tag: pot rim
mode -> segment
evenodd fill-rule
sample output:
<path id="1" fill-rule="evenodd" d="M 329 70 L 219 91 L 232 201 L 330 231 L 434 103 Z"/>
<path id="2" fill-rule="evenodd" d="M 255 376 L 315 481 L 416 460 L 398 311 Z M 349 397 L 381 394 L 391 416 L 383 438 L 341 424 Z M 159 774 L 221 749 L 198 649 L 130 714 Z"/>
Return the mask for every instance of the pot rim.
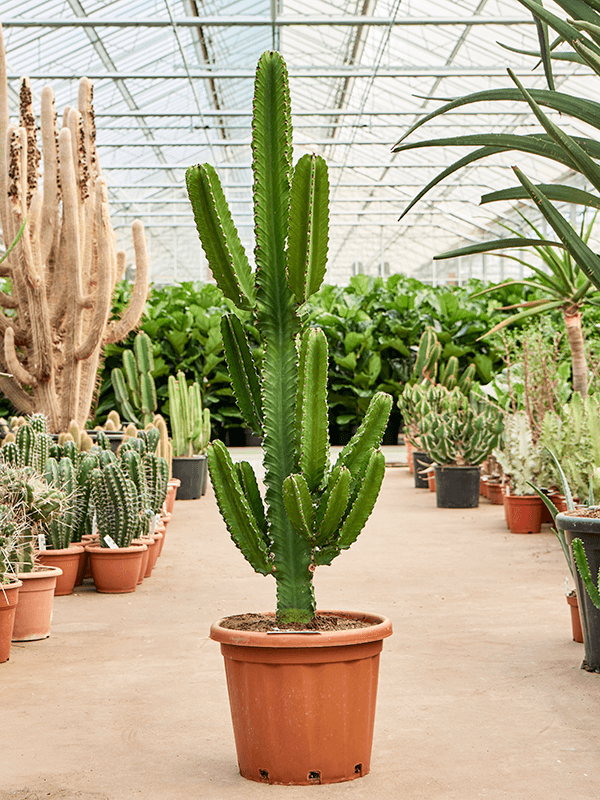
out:
<path id="1" fill-rule="evenodd" d="M 32 572 L 18 572 L 18 579 L 21 581 L 39 578 L 58 577 L 63 574 L 63 570 L 61 568 L 53 566 L 37 564 Z"/>
<path id="2" fill-rule="evenodd" d="M 227 617 L 222 618 L 211 625 L 209 637 L 213 640 L 225 644 L 240 646 L 272 648 L 312 648 L 353 645 L 382 640 L 392 635 L 392 622 L 386 617 L 375 613 L 332 610 L 327 609 L 316 612 L 322 614 L 334 614 L 341 617 L 357 619 L 376 623 L 367 627 L 335 631 L 285 632 L 264 632 L 235 630 L 222 627 L 221 624 Z M 275 616 L 275 612 L 265 612 L 270 616 Z"/>
<path id="3" fill-rule="evenodd" d="M 600 518 L 581 517 L 564 512 L 558 512 L 555 522 L 559 529 L 577 533 L 583 533 L 600 534 Z"/>
<path id="4" fill-rule="evenodd" d="M 481 465 L 466 465 L 448 464 L 442 465 L 435 463 L 433 465 L 436 469 L 445 470 L 476 470 L 480 472 L 481 468 Z"/>
<path id="5" fill-rule="evenodd" d="M 137 544 L 126 547 L 120 547 L 114 548 L 102 547 L 100 543 L 90 544 L 85 546 L 85 551 L 95 553 L 99 552 L 106 553 L 114 553 L 143 552 L 143 550 L 148 549 L 146 543 Z"/>
<path id="6" fill-rule="evenodd" d="M 22 581 L 18 577 L 11 573 L 5 573 L 5 575 L 9 575 L 11 579 L 9 583 L 0 583 L 0 595 L 2 594 L 2 590 L 18 588 L 22 585 Z"/>
<path id="7" fill-rule="evenodd" d="M 48 548 L 45 550 L 41 550 L 36 551 L 37 555 L 41 555 L 45 554 L 52 555 L 58 555 L 78 553 L 82 552 L 84 550 L 84 546 L 77 542 L 71 544 L 65 548 L 60 548 L 56 549 Z"/>

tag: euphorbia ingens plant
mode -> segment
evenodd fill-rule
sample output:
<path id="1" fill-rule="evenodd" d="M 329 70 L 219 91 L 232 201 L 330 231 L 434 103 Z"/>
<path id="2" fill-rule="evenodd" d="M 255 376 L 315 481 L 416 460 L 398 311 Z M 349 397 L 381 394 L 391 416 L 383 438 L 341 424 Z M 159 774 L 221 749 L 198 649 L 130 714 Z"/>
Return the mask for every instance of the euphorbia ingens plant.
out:
<path id="1" fill-rule="evenodd" d="M 331 468 L 329 454 L 327 400 L 327 345 L 323 332 L 305 326 L 302 315 L 304 302 L 319 289 L 325 275 L 327 258 L 329 187 L 326 163 L 319 155 L 304 155 L 293 168 L 291 116 L 287 70 L 280 54 L 266 51 L 258 62 L 255 85 L 252 148 L 253 157 L 256 272 L 252 270 L 233 223 L 216 171 L 208 164 L 191 167 L 187 173 L 187 185 L 202 245 L 218 285 L 237 308 L 253 312 L 262 341 L 263 356 L 259 371 L 238 316 L 226 314 L 221 325 L 228 366 L 237 403 L 248 426 L 263 437 L 266 494 L 263 502 L 252 466 L 247 461 L 234 465 L 223 443 L 215 440 L 208 449 L 209 469 L 219 508 L 235 544 L 258 573 L 274 575 L 277 587 L 277 619 L 282 622 L 309 622 L 316 614 L 312 575 L 317 565 L 327 565 L 356 540 L 375 504 L 384 474 L 384 456 L 377 450 L 388 419 L 392 398 L 382 393 L 374 395 L 362 425 Z"/>

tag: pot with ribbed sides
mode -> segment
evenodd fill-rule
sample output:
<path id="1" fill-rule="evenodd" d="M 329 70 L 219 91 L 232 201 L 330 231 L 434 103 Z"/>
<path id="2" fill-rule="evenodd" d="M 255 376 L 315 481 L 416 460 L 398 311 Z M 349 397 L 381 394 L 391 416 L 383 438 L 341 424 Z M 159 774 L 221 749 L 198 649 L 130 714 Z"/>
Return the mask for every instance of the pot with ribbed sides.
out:
<path id="1" fill-rule="evenodd" d="M 19 589 L 22 585 L 22 582 L 12 577 L 8 583 L 4 583 L 0 582 L 0 664 L 8 661 L 10 656 L 11 644 L 14 626 L 15 615 L 18 598 Z"/>
<path id="2" fill-rule="evenodd" d="M 227 629 L 222 619 L 211 627 L 210 637 L 220 643 L 223 654 L 240 774 L 247 779 L 272 784 L 299 785 L 336 783 L 361 777 L 369 772 L 375 712 L 379 659 L 384 639 L 392 634 L 391 621 L 380 615 L 333 611 L 320 613 L 355 619 L 370 623 L 368 627 L 329 631 L 259 632 Z"/>
<path id="3" fill-rule="evenodd" d="M 584 661 L 581 667 L 592 672 L 600 672 L 600 609 L 596 608 L 589 595 L 582 580 L 574 560 L 572 543 L 575 538 L 581 540 L 591 574 L 595 579 L 598 575 L 600 570 L 600 517 L 575 516 L 575 512 L 562 512 L 556 515 L 555 521 L 558 528 L 564 532 L 566 542 L 569 548 L 572 564 L 572 570 L 576 585 L 576 591 L 584 643 Z"/>

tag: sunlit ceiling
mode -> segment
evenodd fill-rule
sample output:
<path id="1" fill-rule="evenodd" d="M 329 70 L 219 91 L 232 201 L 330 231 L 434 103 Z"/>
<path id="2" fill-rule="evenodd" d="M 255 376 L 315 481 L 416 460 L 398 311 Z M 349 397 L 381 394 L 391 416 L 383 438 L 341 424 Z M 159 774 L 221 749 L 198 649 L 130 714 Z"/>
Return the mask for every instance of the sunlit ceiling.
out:
<path id="1" fill-rule="evenodd" d="M 432 192 L 399 223 L 398 216 L 410 198 L 438 172 L 466 151 L 455 148 L 436 148 L 392 155 L 391 147 L 422 112 L 434 109 L 436 101 L 487 88 L 511 85 L 505 66 L 512 66 L 528 87 L 546 88 L 541 70 L 531 71 L 535 60 L 504 50 L 497 42 L 519 49 L 537 49 L 536 27 L 518 0 L 274 0 L 116 0 L 110 3 L 87 0 L 2 0 L 2 15 L 13 113 L 20 75 L 30 75 L 36 97 L 47 82 L 53 86 L 58 110 L 76 102 L 78 77 L 86 74 L 94 83 L 100 159 L 110 190 L 113 223 L 125 245 L 131 220 L 141 217 L 147 228 L 155 282 L 206 278 L 206 269 L 187 203 L 183 178 L 188 165 L 208 161 L 218 166 L 244 242 L 252 249 L 250 190 L 250 115 L 254 67 L 262 51 L 274 47 L 282 52 L 289 67 L 295 128 L 295 155 L 317 151 L 328 159 L 332 189 L 329 281 L 343 283 L 357 270 L 371 275 L 422 271 L 434 255 L 462 239 L 478 241 L 496 209 L 477 207 L 481 193 L 512 184 L 510 165 L 515 159 L 529 175 L 546 183 L 560 176 L 557 166 L 508 153 L 461 171 Z M 482 104 L 441 117 L 413 135 L 415 139 L 459 135 L 469 131 L 532 132 L 536 123 L 522 105 Z M 557 68 L 557 84 L 584 97 L 594 95 L 588 69 L 564 63 Z"/>

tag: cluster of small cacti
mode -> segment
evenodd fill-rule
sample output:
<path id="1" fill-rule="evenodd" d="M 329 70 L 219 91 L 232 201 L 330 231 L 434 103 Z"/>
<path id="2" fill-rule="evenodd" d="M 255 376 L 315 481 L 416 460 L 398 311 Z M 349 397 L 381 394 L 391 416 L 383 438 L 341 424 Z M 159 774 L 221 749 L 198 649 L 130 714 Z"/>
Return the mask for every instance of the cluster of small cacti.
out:
<path id="1" fill-rule="evenodd" d="M 418 448 L 423 447 L 420 437 L 420 421 L 424 413 L 431 413 L 444 395 L 444 389 L 451 390 L 458 388 L 466 397 L 471 393 L 476 369 L 474 364 L 470 364 L 460 376 L 458 358 L 452 355 L 440 369 L 440 360 L 443 348 L 433 328 L 427 327 L 421 336 L 411 376 L 397 402 L 403 417 L 405 438 Z"/>
<path id="2" fill-rule="evenodd" d="M 259 61 L 255 84 L 252 145 L 254 181 L 256 268 L 253 272 L 232 220 L 216 171 L 208 164 L 191 167 L 187 174 L 187 185 L 201 242 L 217 284 L 238 309 L 252 311 L 262 346 L 262 361 L 257 365 L 237 314 L 226 314 L 220 326 L 235 399 L 247 425 L 263 439 L 266 494 L 262 499 L 252 467 L 247 461 L 234 465 L 225 446 L 217 440 L 208 447 L 209 468 L 217 502 L 233 541 L 257 572 L 274 576 L 277 588 L 277 618 L 281 623 L 310 621 L 316 613 L 312 574 L 318 564 L 328 564 L 359 535 L 376 501 L 384 471 L 384 458 L 378 449 L 390 410 L 391 398 L 381 392 L 374 397 L 360 428 L 331 468 L 329 453 L 327 399 L 327 342 L 321 330 L 303 328 L 302 306 L 319 289 L 327 270 L 329 185 L 326 164 L 320 156 L 304 155 L 293 168 L 291 117 L 287 69 L 279 53 L 266 52 Z M 174 452 L 178 456 L 176 418 L 178 409 L 171 407 Z"/>
<path id="3" fill-rule="evenodd" d="M 472 392 L 467 398 L 456 386 L 452 391 L 440 387 L 443 394 L 439 406 L 424 414 L 420 419 L 420 438 L 423 448 L 438 465 L 476 466 L 482 463 L 496 446 L 503 428 L 502 412 L 488 401 Z"/>
<path id="4" fill-rule="evenodd" d="M 157 408 L 157 401 L 155 385 L 152 374 L 154 363 L 151 338 L 145 332 L 141 331 L 134 336 L 133 351 L 125 350 L 122 356 L 123 368 L 114 368 L 111 373 L 111 380 L 115 394 L 116 400 L 124 417 L 139 427 L 145 426 L 152 422 Z"/>
<path id="5" fill-rule="evenodd" d="M 200 386 L 195 382 L 188 386 L 185 376 L 182 372 L 178 372 L 177 377 L 170 375 L 168 381 L 169 409 L 171 425 L 172 441 L 172 453 L 174 457 L 186 457 L 205 453 L 210 440 L 211 430 L 210 410 L 202 407 L 202 402 Z"/>

